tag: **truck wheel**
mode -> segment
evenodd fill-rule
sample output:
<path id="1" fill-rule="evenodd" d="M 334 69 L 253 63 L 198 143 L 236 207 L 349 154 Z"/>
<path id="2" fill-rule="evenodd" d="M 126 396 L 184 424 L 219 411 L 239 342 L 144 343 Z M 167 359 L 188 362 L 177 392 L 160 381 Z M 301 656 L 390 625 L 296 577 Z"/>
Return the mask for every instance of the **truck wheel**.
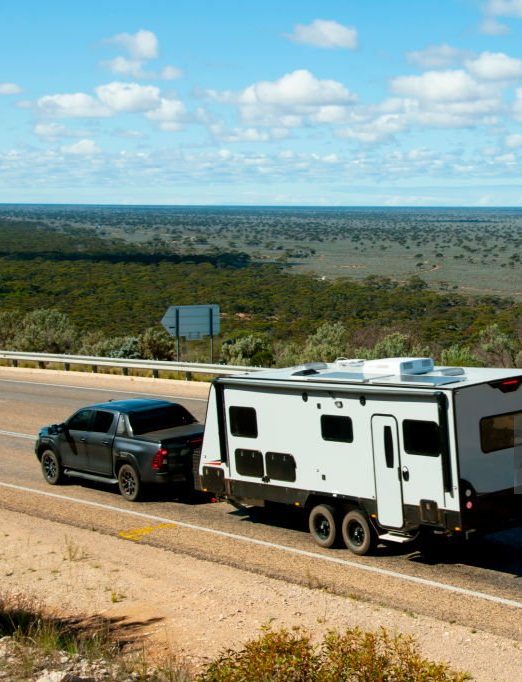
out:
<path id="1" fill-rule="evenodd" d="M 63 472 L 61 464 L 56 454 L 51 450 L 46 450 L 42 453 L 41 460 L 41 466 L 44 479 L 51 485 L 56 485 L 62 482 L 63 476 Z"/>
<path id="2" fill-rule="evenodd" d="M 141 483 L 135 468 L 128 464 L 123 464 L 118 472 L 118 484 L 121 495 L 126 499 L 130 501 L 137 501 L 141 493 Z"/>
<path id="3" fill-rule="evenodd" d="M 331 505 L 317 505 L 311 510 L 309 518 L 309 529 L 313 539 L 320 546 L 326 548 L 332 547 L 336 541 L 338 531 L 335 510 Z"/>
<path id="4" fill-rule="evenodd" d="M 375 546 L 375 533 L 365 515 L 360 510 L 353 510 L 346 513 L 342 523 L 342 534 L 343 540 L 347 548 L 353 553 L 360 556 L 367 554 Z"/>

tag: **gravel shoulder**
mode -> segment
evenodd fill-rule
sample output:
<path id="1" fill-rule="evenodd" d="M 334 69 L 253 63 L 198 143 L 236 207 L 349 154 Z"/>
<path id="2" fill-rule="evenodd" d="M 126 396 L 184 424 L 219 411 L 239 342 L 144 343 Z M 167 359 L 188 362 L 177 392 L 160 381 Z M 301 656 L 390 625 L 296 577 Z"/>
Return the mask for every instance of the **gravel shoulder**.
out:
<path id="1" fill-rule="evenodd" d="M 511 639 L 409 612 L 404 612 L 330 594 L 313 586 L 305 587 L 141 544 L 141 539 L 166 528 L 145 526 L 124 537 L 113 537 L 2 509 L 0 532 L 0 584 L 4 590 L 34 595 L 50 608 L 69 614 L 100 614 L 136 624 L 136 630 L 156 652 L 174 650 L 195 666 L 203 664 L 224 648 L 236 647 L 257 634 L 262 626 L 307 628 L 318 637 L 326 630 L 358 626 L 369 630 L 381 627 L 415 636 L 424 655 L 434 659 L 447 661 L 455 668 L 467 670 L 479 681 L 519 680 L 522 663 L 522 646 Z"/>

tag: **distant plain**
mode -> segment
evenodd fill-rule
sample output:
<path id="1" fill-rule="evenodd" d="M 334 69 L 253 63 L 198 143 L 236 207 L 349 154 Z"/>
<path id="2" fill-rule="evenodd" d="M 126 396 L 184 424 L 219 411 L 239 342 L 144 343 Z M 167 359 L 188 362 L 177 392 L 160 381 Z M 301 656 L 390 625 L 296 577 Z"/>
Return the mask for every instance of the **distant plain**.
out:
<path id="1" fill-rule="evenodd" d="M 78 227 L 106 240 L 120 240 L 136 246 L 141 245 L 156 253 L 209 254 L 221 251 L 239 251 L 247 253 L 254 261 L 282 263 L 292 271 L 313 273 L 320 278 L 349 277 L 360 280 L 370 276 L 384 276 L 401 282 L 417 275 L 435 289 L 458 291 L 475 295 L 507 296 L 522 300 L 522 282 L 519 277 L 522 242 L 522 209 L 504 208 L 355 208 L 195 207 L 32 205 L 5 205 L 0 205 L 0 216 L 27 220 L 65 230 L 70 236 Z"/>

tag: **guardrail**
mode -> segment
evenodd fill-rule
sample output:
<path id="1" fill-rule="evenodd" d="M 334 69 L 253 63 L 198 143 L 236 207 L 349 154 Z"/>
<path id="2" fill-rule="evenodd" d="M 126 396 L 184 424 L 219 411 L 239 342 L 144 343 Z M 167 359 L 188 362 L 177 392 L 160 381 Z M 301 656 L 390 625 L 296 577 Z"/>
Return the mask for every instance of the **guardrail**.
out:
<path id="1" fill-rule="evenodd" d="M 259 371 L 265 368 L 212 364 L 136 359 L 84 356 L 10 351 L 0 350 L 0 360 L 8 360 L 12 366 L 18 367 L 20 362 L 30 362 L 38 364 L 40 368 L 45 369 L 48 364 L 62 364 L 65 370 L 70 370 L 72 365 L 85 366 L 90 367 L 92 372 L 97 372 L 99 367 L 121 368 L 123 374 L 127 376 L 130 369 L 149 370 L 154 378 L 159 378 L 161 372 L 178 372 L 184 374 L 186 379 L 190 380 L 193 374 L 201 374 L 214 376 L 229 376 L 250 371 Z"/>

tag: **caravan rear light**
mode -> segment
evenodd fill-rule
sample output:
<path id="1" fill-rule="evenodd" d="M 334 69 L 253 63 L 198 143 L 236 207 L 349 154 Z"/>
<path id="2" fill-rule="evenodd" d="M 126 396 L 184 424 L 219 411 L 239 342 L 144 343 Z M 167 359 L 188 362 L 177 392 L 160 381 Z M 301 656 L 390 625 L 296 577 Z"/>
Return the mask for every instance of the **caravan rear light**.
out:
<path id="1" fill-rule="evenodd" d="M 465 504 L 466 509 L 471 510 L 473 507 L 473 502 L 470 500 L 468 500 Z"/>
<path id="2" fill-rule="evenodd" d="M 167 456 L 168 458 L 168 450 L 164 448 L 159 448 L 156 452 L 153 457 L 152 461 L 151 466 L 153 470 L 159 470 L 168 463 Z"/>
<path id="3" fill-rule="evenodd" d="M 518 389 L 522 382 L 522 377 L 514 377 L 512 378 L 504 379 L 500 381 L 490 382 L 490 386 L 499 390 L 504 393 L 513 392 Z"/>

